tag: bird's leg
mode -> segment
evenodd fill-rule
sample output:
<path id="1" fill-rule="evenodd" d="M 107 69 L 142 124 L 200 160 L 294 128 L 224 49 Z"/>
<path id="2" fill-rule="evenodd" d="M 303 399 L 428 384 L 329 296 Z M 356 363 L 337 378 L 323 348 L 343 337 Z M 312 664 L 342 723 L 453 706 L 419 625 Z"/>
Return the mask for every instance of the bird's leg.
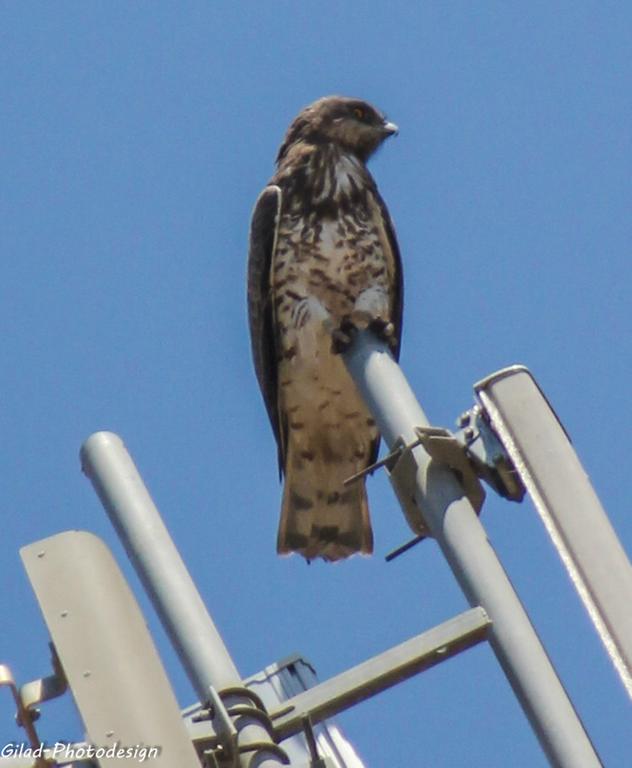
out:
<path id="1" fill-rule="evenodd" d="M 353 324 L 360 329 L 369 329 L 379 338 L 385 340 L 393 349 L 397 343 L 394 324 L 389 320 L 390 306 L 388 294 L 385 288 L 374 286 L 363 291 L 358 297 L 355 302 L 351 317 Z"/>
<path id="2" fill-rule="evenodd" d="M 349 315 L 345 315 L 342 319 L 338 327 L 331 331 L 332 341 L 332 351 L 335 353 L 343 353 L 349 348 L 358 330 L 356 326 Z"/>
<path id="3" fill-rule="evenodd" d="M 369 323 L 368 328 L 379 338 L 383 340 L 394 350 L 397 346 L 397 338 L 395 332 L 395 327 L 393 323 L 380 318 L 376 318 Z"/>
<path id="4" fill-rule="evenodd" d="M 351 314 L 343 317 L 338 327 L 332 330 L 332 351 L 339 353 L 346 351 L 358 331 L 368 329 L 381 339 L 387 342 L 393 350 L 397 344 L 394 324 L 388 319 L 390 310 L 388 295 L 385 288 L 374 286 L 364 291 L 357 297 Z"/>
<path id="5" fill-rule="evenodd" d="M 330 315 L 318 299 L 312 296 L 307 296 L 295 302 L 291 312 L 292 324 L 295 329 L 299 330 L 303 328 L 309 320 L 311 320 L 322 323 L 325 327 L 331 323 Z"/>
<path id="6" fill-rule="evenodd" d="M 294 304 L 291 315 L 292 327 L 297 336 L 301 337 L 300 343 L 304 352 L 310 349 L 315 352 L 316 348 L 315 337 L 324 332 L 332 338 L 332 351 L 339 354 L 349 347 L 357 330 L 349 315 L 344 316 L 339 324 L 335 326 L 335 321 L 322 303 L 315 296 L 308 296 L 301 299 Z"/>
<path id="7" fill-rule="evenodd" d="M 380 286 L 373 286 L 361 292 L 356 299 L 354 305 L 351 315 L 351 319 L 356 327 L 363 330 L 369 327 L 377 321 L 384 323 L 389 316 L 389 298 L 386 289 Z"/>

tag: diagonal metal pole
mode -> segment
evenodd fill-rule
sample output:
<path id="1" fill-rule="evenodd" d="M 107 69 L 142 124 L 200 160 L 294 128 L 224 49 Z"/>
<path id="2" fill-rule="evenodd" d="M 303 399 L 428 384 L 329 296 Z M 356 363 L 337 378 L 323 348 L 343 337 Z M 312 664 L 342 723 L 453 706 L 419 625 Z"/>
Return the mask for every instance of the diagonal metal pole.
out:
<path id="1" fill-rule="evenodd" d="M 148 594 L 202 704 L 208 706 L 216 733 L 220 735 L 225 751 L 239 750 L 232 758 L 244 767 L 273 768 L 289 763 L 285 754 L 273 741 L 265 724 L 265 713 L 258 709 L 258 703 L 243 685 L 236 667 L 133 461 L 119 436 L 110 432 L 97 432 L 87 439 L 81 450 L 82 468 L 93 484 Z M 226 711 L 233 718 L 232 722 L 221 714 Z"/>
<path id="2" fill-rule="evenodd" d="M 409 452 L 410 471 L 393 482 L 405 485 L 397 490 L 400 497 L 411 488 L 417 508 L 423 511 L 423 518 L 442 550 L 470 604 L 483 606 L 492 621 L 489 636 L 490 643 L 552 766 L 556 768 L 598 768 L 601 763 L 525 611 L 491 545 L 484 529 L 454 472 L 444 465 L 434 463 L 422 446 L 418 445 Z M 417 441 L 416 427 L 427 427 L 429 423 L 403 373 L 388 351 L 386 345 L 369 332 L 360 332 L 344 356 L 345 362 L 377 424 L 383 439 L 391 449 L 402 442 L 407 446 Z"/>

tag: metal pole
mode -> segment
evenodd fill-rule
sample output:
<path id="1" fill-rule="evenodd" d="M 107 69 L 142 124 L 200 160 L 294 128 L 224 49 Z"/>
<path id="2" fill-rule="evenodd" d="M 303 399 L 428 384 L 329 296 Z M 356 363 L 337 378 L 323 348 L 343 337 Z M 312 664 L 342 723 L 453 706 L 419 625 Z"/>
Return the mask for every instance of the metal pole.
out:
<path id="1" fill-rule="evenodd" d="M 415 473 L 414 497 L 432 534 L 439 544 L 470 604 L 483 606 L 491 619 L 490 643 L 552 766 L 559 768 L 597 768 L 601 763 L 523 607 L 487 538 L 486 533 L 455 475 L 449 468 L 432 461 L 421 445 L 412 449 Z M 366 331 L 358 335 L 344 356 L 346 364 L 389 447 L 393 447 L 400 438 L 407 446 L 417 439 L 414 427 L 430 426 L 428 421 L 400 368 L 388 352 L 386 345 Z"/>
<path id="2" fill-rule="evenodd" d="M 248 715 L 254 700 L 243 686 L 240 676 L 225 645 L 130 456 L 120 438 L 111 432 L 97 432 L 87 439 L 81 450 L 82 469 L 90 479 L 106 510 L 148 594 L 200 700 L 204 704 L 213 698 L 213 691 L 226 692 L 225 704 L 236 709 L 237 741 L 242 752 L 240 765 L 271 768 L 288 763 L 259 718 Z M 222 730 L 222 721 L 217 717 L 212 723 L 217 730 Z M 224 728 L 224 738 L 231 737 Z"/>
<path id="3" fill-rule="evenodd" d="M 628 693 L 632 698 L 632 566 L 593 488 L 565 431 L 531 373 L 522 366 L 513 366 L 493 374 L 475 385 L 477 395 L 521 477 L 569 574 Z"/>

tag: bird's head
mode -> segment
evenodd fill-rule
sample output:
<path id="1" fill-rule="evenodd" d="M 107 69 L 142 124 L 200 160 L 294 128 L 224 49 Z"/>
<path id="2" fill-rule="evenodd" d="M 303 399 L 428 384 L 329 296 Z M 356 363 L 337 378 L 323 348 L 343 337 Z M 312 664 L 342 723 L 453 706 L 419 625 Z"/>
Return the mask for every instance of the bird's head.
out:
<path id="1" fill-rule="evenodd" d="M 308 144 L 336 144 L 345 151 L 353 153 L 364 163 L 386 138 L 398 132 L 397 126 L 387 120 L 383 114 L 372 105 L 359 99 L 337 96 L 329 96 L 318 100 L 302 110 L 290 125 L 276 160 L 281 161 L 288 152 L 291 146 L 300 142 Z"/>

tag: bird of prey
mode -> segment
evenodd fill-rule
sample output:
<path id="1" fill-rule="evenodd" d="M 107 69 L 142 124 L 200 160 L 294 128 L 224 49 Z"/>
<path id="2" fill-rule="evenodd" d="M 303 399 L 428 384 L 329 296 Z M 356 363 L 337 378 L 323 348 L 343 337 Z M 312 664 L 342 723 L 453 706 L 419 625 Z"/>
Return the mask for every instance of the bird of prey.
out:
<path id="1" fill-rule="evenodd" d="M 399 354 L 402 308 L 402 283 L 400 255 L 391 219 L 366 164 L 371 154 L 398 128 L 373 106 L 356 98 L 332 96 L 320 99 L 301 111 L 291 124 L 277 155 L 277 171 L 257 200 L 252 218 L 248 264 L 248 309 L 254 366 L 278 446 L 280 473 L 285 476 L 277 549 L 280 554 L 297 552 L 307 559 L 341 560 L 357 552 L 368 554 L 374 549 L 364 478 L 345 486 L 343 482 L 375 461 L 379 443 L 379 432 L 339 354 L 350 341 L 355 330 L 369 327 L 387 340 L 396 359 Z"/>

